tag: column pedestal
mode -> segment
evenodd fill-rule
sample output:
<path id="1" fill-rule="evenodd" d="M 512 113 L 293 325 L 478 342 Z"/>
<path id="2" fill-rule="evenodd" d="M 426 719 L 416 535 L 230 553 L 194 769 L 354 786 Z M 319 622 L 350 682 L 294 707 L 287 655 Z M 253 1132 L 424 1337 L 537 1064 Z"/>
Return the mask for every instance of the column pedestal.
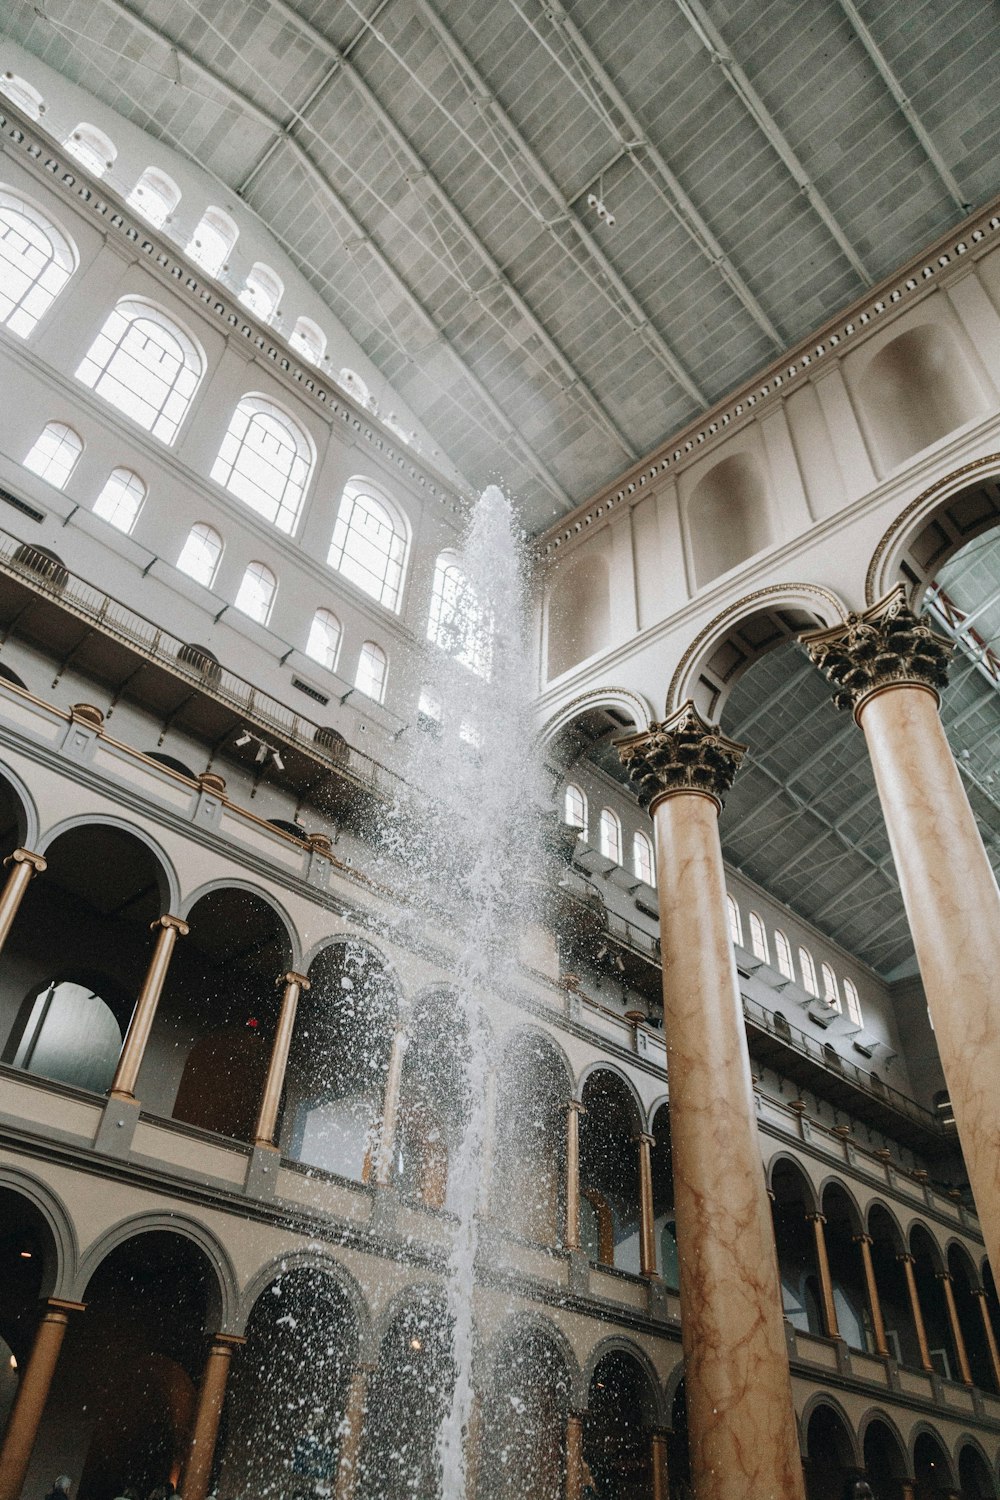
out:
<path id="1" fill-rule="evenodd" d="M 130 1022 L 109 1094 L 112 1098 L 134 1099 L 136 1082 L 155 1017 L 156 1011 L 177 937 L 187 935 L 189 931 L 187 923 L 175 916 L 166 914 L 151 925 L 151 930 L 158 933 L 153 955 Z"/>
<path id="2" fill-rule="evenodd" d="M 20 1381 L 0 1452 L 0 1500 L 19 1500 L 71 1312 L 84 1310 L 84 1304 L 49 1298 L 44 1307 L 27 1364 Z"/>
<path id="3" fill-rule="evenodd" d="M 233 1351 L 246 1342 L 242 1337 L 218 1334 L 214 1338 L 207 1357 L 201 1381 L 188 1453 L 183 1472 L 180 1489 L 185 1500 L 206 1500 Z"/>

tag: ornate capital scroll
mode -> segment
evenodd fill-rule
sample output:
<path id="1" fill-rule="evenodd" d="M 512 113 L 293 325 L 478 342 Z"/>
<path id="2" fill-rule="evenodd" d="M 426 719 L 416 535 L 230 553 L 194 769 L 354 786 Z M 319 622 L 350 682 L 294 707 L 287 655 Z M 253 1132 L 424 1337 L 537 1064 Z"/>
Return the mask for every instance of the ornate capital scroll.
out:
<path id="1" fill-rule="evenodd" d="M 839 709 L 851 709 L 856 717 L 864 700 L 881 689 L 896 685 L 918 685 L 936 692 L 947 684 L 947 666 L 953 649 L 950 643 L 918 618 L 908 606 L 903 585 L 898 585 L 890 594 L 863 612 L 849 614 L 844 624 L 800 635 L 799 640 L 816 666 L 835 685 L 834 703 Z"/>
<path id="2" fill-rule="evenodd" d="M 717 726 L 709 725 L 703 720 L 692 702 L 688 701 L 663 722 L 652 724 L 647 730 L 616 740 L 616 747 L 643 806 L 649 808 L 656 800 L 670 793 L 688 791 L 710 796 L 721 806 L 742 763 L 747 747 L 725 737 Z"/>

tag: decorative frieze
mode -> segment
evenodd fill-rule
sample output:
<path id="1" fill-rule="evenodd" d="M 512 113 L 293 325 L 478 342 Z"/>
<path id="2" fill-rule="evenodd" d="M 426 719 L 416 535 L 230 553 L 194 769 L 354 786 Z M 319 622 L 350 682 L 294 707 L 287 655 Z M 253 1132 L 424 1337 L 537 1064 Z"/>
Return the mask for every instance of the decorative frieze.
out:
<path id="1" fill-rule="evenodd" d="M 717 726 L 709 725 L 703 720 L 692 702 L 688 701 L 666 720 L 650 725 L 648 729 L 617 741 L 617 749 L 643 806 L 649 808 L 654 801 L 672 792 L 696 791 L 713 797 L 721 806 L 742 763 L 747 747 L 727 738 Z"/>
<path id="2" fill-rule="evenodd" d="M 903 585 L 899 585 L 886 597 L 863 612 L 849 614 L 844 624 L 802 635 L 799 639 L 813 662 L 835 687 L 834 702 L 838 708 L 852 710 L 856 716 L 862 703 L 875 692 L 894 685 L 918 685 L 936 692 L 947 684 L 947 667 L 953 648 L 946 638 L 936 633 L 910 610 Z"/>

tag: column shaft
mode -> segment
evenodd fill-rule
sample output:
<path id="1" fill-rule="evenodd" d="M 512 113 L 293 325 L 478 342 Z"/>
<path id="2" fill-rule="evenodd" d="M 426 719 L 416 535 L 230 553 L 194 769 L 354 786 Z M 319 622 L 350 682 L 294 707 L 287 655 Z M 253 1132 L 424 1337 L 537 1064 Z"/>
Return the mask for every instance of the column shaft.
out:
<path id="1" fill-rule="evenodd" d="M 914 1271 L 914 1257 L 908 1253 L 897 1257 L 903 1265 L 911 1308 L 911 1312 L 920 1353 L 922 1368 L 929 1373 L 933 1369 Z"/>
<path id="2" fill-rule="evenodd" d="M 640 1186 L 641 1230 L 640 1249 L 642 1274 L 649 1277 L 657 1277 L 655 1241 L 655 1221 L 652 1176 L 651 1148 L 654 1142 L 654 1136 L 644 1133 L 638 1139 Z"/>
<path id="3" fill-rule="evenodd" d="M 394 1034 L 387 1075 L 375 1177 L 376 1182 L 383 1187 L 391 1181 L 399 1107 L 402 1065 L 407 1043 L 407 1035 L 402 1025 L 398 1025 Z"/>
<path id="4" fill-rule="evenodd" d="M 583 1431 L 582 1416 L 572 1412 L 567 1416 L 566 1429 L 566 1500 L 582 1500 L 583 1482 Z"/>
<path id="5" fill-rule="evenodd" d="M 740 993 L 726 919 L 725 890 L 716 801 L 698 792 L 674 792 L 655 803 L 666 1041 L 670 1087 L 675 1209 L 680 1260 L 680 1291 L 694 1491 L 702 1500 L 802 1500 L 803 1482 L 793 1409 L 774 1236 L 764 1181 Z"/>
<path id="6" fill-rule="evenodd" d="M 133 1100 L 135 1087 L 177 937 L 188 934 L 188 924 L 173 915 L 164 915 L 152 924 L 151 930 L 157 933 L 154 951 L 131 1019 L 110 1091 L 111 1096 Z"/>
<path id="7" fill-rule="evenodd" d="M 833 1287 L 825 1234 L 825 1217 L 819 1213 L 807 1214 L 813 1229 L 820 1286 L 823 1329 L 827 1337 L 836 1338 L 840 1336 L 833 1292 Z"/>
<path id="8" fill-rule="evenodd" d="M 579 1119 L 584 1107 L 578 1100 L 571 1100 L 566 1108 L 566 1199 L 565 1248 L 572 1250 L 580 1250 L 580 1165 L 579 1142 Z"/>
<path id="9" fill-rule="evenodd" d="M 4 947 L 17 912 L 34 874 L 44 872 L 47 866 L 44 857 L 26 849 L 18 848 L 3 862 L 10 870 L 0 896 L 0 951 Z"/>
<path id="10" fill-rule="evenodd" d="M 943 1273 L 938 1276 L 943 1288 L 952 1340 L 962 1384 L 972 1387 L 973 1381 L 966 1346 L 959 1319 L 954 1297 L 952 1278 L 949 1273 Z"/>
<path id="11" fill-rule="evenodd" d="M 301 993 L 310 988 L 309 980 L 304 976 L 290 971 L 276 982 L 283 987 L 281 1006 L 259 1110 L 254 1139 L 257 1146 L 274 1146 L 278 1115 L 294 1028 L 298 1002 Z"/>
<path id="12" fill-rule="evenodd" d="M 938 713 L 936 694 L 920 685 L 903 685 L 878 691 L 859 705 L 858 718 L 866 739 L 938 1047 L 990 1261 L 1000 1265 L 1000 1140 L 996 1084 L 1000 1071 L 1000 1010 L 995 1003 L 995 981 L 1000 969 L 1000 894 Z"/>
<path id="13" fill-rule="evenodd" d="M 217 1335 L 212 1342 L 202 1376 L 189 1446 L 180 1488 L 185 1500 L 206 1500 L 233 1351 L 246 1341 L 240 1337 Z"/>
<path id="14" fill-rule="evenodd" d="M 990 1315 L 985 1289 L 976 1287 L 973 1294 L 978 1302 L 986 1340 L 989 1352 L 992 1371 L 995 1385 L 998 1393 L 1000 1393 L 1000 1351 Z"/>
<path id="15" fill-rule="evenodd" d="M 0 1500 L 19 1500 L 44 1409 L 48 1397 L 71 1311 L 83 1310 L 82 1305 L 51 1299 L 46 1303 L 36 1331 L 30 1355 L 21 1378 L 0 1451 Z"/>
<path id="16" fill-rule="evenodd" d="M 861 1253 L 869 1310 L 877 1354 L 887 1358 L 889 1353 L 883 1317 L 871 1253 L 872 1237 L 866 1234 L 855 1237 L 855 1241 L 859 1246 Z"/>
<path id="17" fill-rule="evenodd" d="M 355 1367 L 350 1384 L 343 1425 L 343 1436 L 339 1454 L 338 1465 L 334 1491 L 334 1500 L 352 1500 L 356 1488 L 364 1426 L 369 1381 L 374 1366 L 360 1361 Z"/>
<path id="18" fill-rule="evenodd" d="M 666 1438 L 664 1432 L 654 1431 L 651 1437 L 652 1487 L 652 1500 L 669 1500 L 669 1480 Z"/>

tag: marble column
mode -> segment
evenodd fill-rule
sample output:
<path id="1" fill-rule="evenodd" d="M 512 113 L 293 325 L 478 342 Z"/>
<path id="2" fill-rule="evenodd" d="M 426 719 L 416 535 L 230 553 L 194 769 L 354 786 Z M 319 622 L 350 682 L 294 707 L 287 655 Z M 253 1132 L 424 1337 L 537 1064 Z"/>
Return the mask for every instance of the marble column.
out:
<path id="1" fill-rule="evenodd" d="M 901 1481 L 900 1496 L 900 1500 L 916 1500 L 916 1492 L 914 1482 L 907 1480 Z"/>
<path id="2" fill-rule="evenodd" d="M 294 1028 L 298 1003 L 301 993 L 310 989 L 310 981 L 303 975 L 293 972 L 289 972 L 275 982 L 283 988 L 280 1011 L 259 1110 L 254 1139 L 256 1146 L 274 1147 L 278 1116 Z"/>
<path id="3" fill-rule="evenodd" d="M 931 1373 L 933 1366 L 930 1358 L 929 1347 L 914 1272 L 914 1257 L 908 1253 L 897 1255 L 897 1260 L 903 1265 L 911 1311 L 912 1319 L 919 1349 L 922 1368 Z"/>
<path id="4" fill-rule="evenodd" d="M 877 604 L 838 627 L 801 637 L 810 656 L 837 688 L 836 705 L 851 709 L 865 737 L 939 1052 L 988 1254 L 1000 1265 L 1000 1095 L 995 1084 L 1000 1073 L 1000 1008 L 996 1003 L 996 977 L 1000 971 L 1000 893 L 937 710 L 951 645 L 912 615 L 901 586 Z"/>
<path id="5" fill-rule="evenodd" d="M 868 1303 L 876 1351 L 881 1357 L 888 1357 L 889 1352 L 884 1322 L 871 1253 L 872 1237 L 866 1233 L 854 1237 L 854 1241 L 859 1247 L 861 1255 Z"/>
<path id="6" fill-rule="evenodd" d="M 15 917 L 32 878 L 35 874 L 44 872 L 48 864 L 43 856 L 23 848 L 17 848 L 4 861 L 4 866 L 10 870 L 0 896 L 0 952 L 4 947 Z"/>
<path id="7" fill-rule="evenodd" d="M 0 1451 L 0 1500 L 19 1500 L 71 1313 L 85 1310 L 82 1304 L 51 1298 L 45 1302 L 27 1363 L 22 1373 Z"/>
<path id="8" fill-rule="evenodd" d="M 133 1012 L 110 1090 L 111 1097 L 132 1100 L 135 1096 L 134 1090 L 177 938 L 190 932 L 187 923 L 175 916 L 166 914 L 151 925 L 151 930 L 157 933 L 154 951 Z"/>
<path id="9" fill-rule="evenodd" d="M 972 1292 L 978 1303 L 986 1341 L 989 1352 L 991 1367 L 997 1392 L 1000 1393 L 1000 1351 L 992 1322 L 985 1289 L 981 1287 L 975 1287 Z"/>
<path id="10" fill-rule="evenodd" d="M 834 1300 L 832 1280 L 825 1234 L 825 1216 L 821 1213 L 807 1213 L 806 1218 L 812 1224 L 815 1246 L 821 1296 L 821 1308 L 824 1335 L 830 1338 L 839 1338 L 840 1334 Z"/>
<path id="11" fill-rule="evenodd" d="M 396 1133 L 398 1121 L 402 1068 L 408 1041 L 408 1034 L 402 1019 L 397 1025 L 394 1035 L 387 1074 L 376 1164 L 375 1181 L 379 1186 L 385 1186 L 392 1180 Z"/>
<path id="12" fill-rule="evenodd" d="M 573 1099 L 566 1105 L 566 1215 L 564 1241 L 566 1249 L 577 1250 L 581 1249 L 580 1232 L 580 1166 L 579 1123 L 580 1115 L 586 1111 L 580 1101 Z"/>
<path id="13" fill-rule="evenodd" d="M 648 1133 L 641 1133 L 637 1140 L 639 1160 L 641 1227 L 640 1246 L 641 1274 L 648 1277 L 657 1277 L 655 1238 L 655 1223 L 651 1151 L 656 1139 Z"/>
<path id="14" fill-rule="evenodd" d="M 339 1456 L 334 1492 L 334 1500 L 352 1500 L 357 1484 L 370 1378 L 374 1370 L 374 1365 L 360 1360 L 355 1366 L 350 1384 L 343 1422 L 343 1435 Z"/>
<path id="15" fill-rule="evenodd" d="M 945 1300 L 950 1331 L 961 1382 L 970 1387 L 974 1384 L 963 1333 L 961 1327 L 954 1296 L 953 1282 L 950 1274 L 946 1272 L 937 1273 L 937 1278 L 941 1283 Z"/>
<path id="16" fill-rule="evenodd" d="M 803 1481 L 792 1398 L 776 1250 L 763 1172 L 740 991 L 729 934 L 718 814 L 745 751 L 702 720 L 689 702 L 667 720 L 617 742 L 619 753 L 656 828 L 665 1030 L 670 1091 L 674 1197 L 680 1264 L 680 1292 L 693 1484 L 699 1500 L 803 1500 Z"/>
<path id="17" fill-rule="evenodd" d="M 652 1500 L 669 1500 L 669 1480 L 666 1435 L 662 1430 L 654 1430 L 651 1437 L 652 1496 Z"/>
<path id="18" fill-rule="evenodd" d="M 216 1334 L 211 1343 L 201 1380 L 188 1450 L 181 1481 L 180 1490 L 185 1500 L 206 1500 L 233 1351 L 245 1343 L 245 1338 L 232 1335 Z"/>
<path id="19" fill-rule="evenodd" d="M 566 1500 L 582 1500 L 583 1492 L 583 1418 L 579 1413 L 570 1412 L 567 1417 L 566 1426 Z"/>

